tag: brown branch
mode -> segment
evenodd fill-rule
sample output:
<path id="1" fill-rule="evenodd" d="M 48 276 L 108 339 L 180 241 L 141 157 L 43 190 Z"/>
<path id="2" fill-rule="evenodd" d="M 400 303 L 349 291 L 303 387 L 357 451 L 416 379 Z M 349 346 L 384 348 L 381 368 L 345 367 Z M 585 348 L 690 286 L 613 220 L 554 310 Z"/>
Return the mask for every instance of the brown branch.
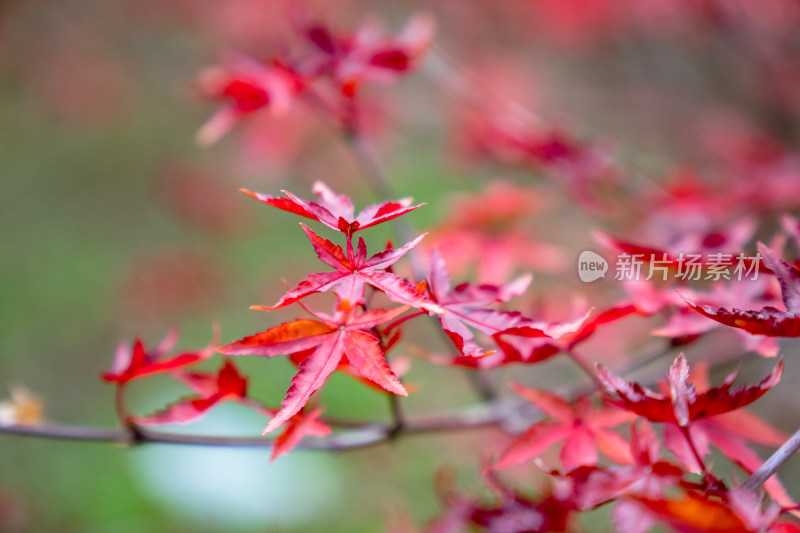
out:
<path id="1" fill-rule="evenodd" d="M 402 434 L 411 435 L 483 428 L 501 424 L 513 416 L 521 416 L 526 406 L 519 402 L 497 402 L 491 405 L 485 404 L 467 408 L 453 413 L 427 416 L 407 421 L 399 428 L 394 424 L 364 424 L 358 427 L 298 445 L 296 449 L 335 451 L 363 448 L 380 444 Z M 183 434 L 152 430 L 139 426 L 117 429 L 86 426 L 54 424 L 14 425 L 0 426 L 0 434 L 78 441 L 113 443 L 124 445 L 161 444 L 228 447 L 271 448 L 275 439 L 262 437 L 235 437 Z"/>
<path id="2" fill-rule="evenodd" d="M 415 435 L 479 429 L 497 426 L 519 428 L 539 421 L 543 415 L 534 405 L 516 397 L 489 401 L 448 413 L 427 415 L 405 420 L 399 430 L 395 419 L 389 424 L 363 423 L 347 420 L 330 419 L 326 421 L 344 430 L 331 435 L 299 444 L 295 449 L 311 451 L 345 451 L 375 446 L 403 435 Z M 197 435 L 156 431 L 132 424 L 128 427 L 108 428 L 48 423 L 35 425 L 12 425 L 0 426 L 0 434 L 28 437 L 90 442 L 113 443 L 123 445 L 158 444 L 227 447 L 272 448 L 275 439 L 258 436 L 244 436 L 240 437 Z M 800 447 L 800 431 L 793 436 L 744 484 L 754 491 L 793 453 Z M 594 386 L 589 391 L 585 386 L 577 389 L 567 396 L 575 398 L 595 391 Z M 619 375 L 627 374 L 634 365 L 629 365 L 627 369 L 620 369 Z"/>
<path id="3" fill-rule="evenodd" d="M 329 420 L 332 424 L 344 429 L 329 436 L 301 443 L 296 449 L 314 451 L 340 451 L 364 448 L 381 444 L 402 435 L 414 435 L 478 429 L 496 426 L 509 426 L 518 427 L 538 421 L 542 415 L 533 405 L 521 399 L 512 398 L 489 401 L 448 413 L 427 415 L 403 421 L 402 427 L 398 429 L 396 420 L 389 424 L 362 423 L 346 420 Z M 0 426 L 0 434 L 52 439 L 112 443 L 123 445 L 158 444 L 229 447 L 271 448 L 275 439 L 258 436 L 248 437 L 207 436 L 156 431 L 135 425 L 118 428 L 108 428 L 74 425 L 53 424 L 17 425 Z M 775 470 L 787 459 L 777 459 L 773 456 L 748 480 L 747 485 L 757 488 L 763 481 L 759 481 L 762 471 L 774 465 Z M 786 457 L 800 447 L 800 431 L 776 452 L 776 456 L 792 442 L 793 447 Z M 576 397 L 595 391 L 580 387 L 569 396 Z M 624 368 L 620 375 L 627 373 Z M 764 479 L 772 474 L 773 469 Z"/>

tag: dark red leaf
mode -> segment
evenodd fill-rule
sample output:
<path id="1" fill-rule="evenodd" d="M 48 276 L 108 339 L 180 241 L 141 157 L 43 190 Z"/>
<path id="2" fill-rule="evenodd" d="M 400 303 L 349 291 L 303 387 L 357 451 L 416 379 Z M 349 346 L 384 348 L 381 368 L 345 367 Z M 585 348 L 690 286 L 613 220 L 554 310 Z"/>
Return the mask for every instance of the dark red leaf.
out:
<path id="1" fill-rule="evenodd" d="M 158 347 L 150 351 L 146 350 L 141 340 L 137 338 L 130 350 L 123 345 L 118 346 L 112 371 L 101 373 L 102 379 L 110 383 L 124 384 L 132 380 L 156 374 L 164 373 L 187 367 L 212 356 L 214 352 L 213 345 L 216 341 L 202 350 L 193 352 L 186 352 L 170 357 L 164 357 L 165 353 L 173 348 L 176 340 L 175 332 L 171 332 Z"/>
<path id="2" fill-rule="evenodd" d="M 367 206 L 356 217 L 353 205 L 349 198 L 343 195 L 338 195 L 321 182 L 316 182 L 312 190 L 318 197 L 317 202 L 303 200 L 287 191 L 282 191 L 288 198 L 275 197 L 243 190 L 250 196 L 269 205 L 318 221 L 332 229 L 343 232 L 349 235 L 356 232 L 390 220 L 412 211 L 426 204 L 411 205 L 411 198 L 406 198 L 396 201 Z"/>
<path id="3" fill-rule="evenodd" d="M 736 374 L 729 376 L 721 386 L 697 393 L 688 381 L 689 377 L 684 355 L 680 354 L 673 365 L 667 380 L 669 385 L 670 397 L 655 392 L 635 382 L 627 381 L 612 373 L 601 365 L 597 365 L 597 373 L 607 392 L 613 395 L 607 399 L 611 403 L 640 415 L 653 422 L 670 422 L 685 426 L 691 421 L 730 412 L 754 402 L 780 381 L 784 364 L 781 360 L 769 375 L 756 385 L 731 390 Z"/>

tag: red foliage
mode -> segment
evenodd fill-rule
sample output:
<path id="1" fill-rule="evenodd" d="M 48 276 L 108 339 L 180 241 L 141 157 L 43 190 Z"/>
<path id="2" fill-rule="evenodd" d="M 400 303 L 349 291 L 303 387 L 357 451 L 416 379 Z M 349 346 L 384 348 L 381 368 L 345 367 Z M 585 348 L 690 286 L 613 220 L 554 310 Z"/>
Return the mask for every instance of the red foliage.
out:
<path id="1" fill-rule="evenodd" d="M 274 197 L 248 191 L 243 191 L 256 199 L 274 207 L 320 222 L 330 228 L 345 233 L 348 237 L 356 232 L 398 217 L 416 209 L 424 204 L 411 206 L 412 200 L 408 198 L 369 206 L 363 209 L 358 215 L 354 215 L 354 208 L 350 199 L 346 196 L 336 194 L 322 182 L 315 182 L 313 192 L 319 197 L 317 202 L 305 201 L 286 191 L 283 191 L 287 198 Z"/>
<path id="2" fill-rule="evenodd" d="M 719 308 L 707 305 L 698 305 L 685 298 L 687 304 L 699 313 L 725 325 L 742 329 L 753 335 L 763 335 L 777 337 L 800 337 L 800 269 L 784 260 L 763 244 L 759 242 L 759 250 L 765 264 L 776 276 L 780 284 L 783 301 L 787 311 L 783 311 L 771 306 L 766 306 L 759 310 L 746 310 Z"/>
<path id="3" fill-rule="evenodd" d="M 345 360 L 362 375 L 392 393 L 406 396 L 406 390 L 386 363 L 379 338 L 367 331 L 394 319 L 407 310 L 407 306 L 388 310 L 373 310 L 359 314 L 347 305 L 341 304 L 333 316 L 314 312 L 319 321 L 302 319 L 280 325 L 263 332 L 220 347 L 219 351 L 227 355 L 257 355 L 269 357 L 308 351 L 308 356 L 301 364 L 280 410 L 265 428 L 264 433 L 273 431 L 302 409 L 313 393 L 321 387 L 329 375 Z"/>
<path id="4" fill-rule="evenodd" d="M 757 400 L 779 382 L 783 371 L 783 361 L 780 361 L 769 375 L 756 385 L 730 390 L 739 372 L 734 372 L 728 376 L 720 386 L 698 393 L 693 384 L 689 382 L 689 367 L 684 355 L 680 354 L 671 367 L 666 380 L 669 391 L 668 395 L 655 392 L 635 382 L 627 381 L 612 373 L 601 365 L 597 366 L 598 375 L 610 396 L 606 399 L 612 404 L 635 413 L 653 422 L 670 422 L 686 427 L 693 421 L 737 410 Z"/>
<path id="5" fill-rule="evenodd" d="M 300 223 L 321 265 L 290 274 L 300 280 L 272 305 L 253 308 L 282 314 L 294 305 L 312 318 L 275 319 L 262 331 L 225 344 L 174 353 L 175 334 L 148 350 L 141 339 L 118 347 L 112 369 L 100 377 L 115 386 L 120 443 L 180 442 L 182 437 L 149 427 L 194 422 L 227 401 L 254 410 L 268 419 L 264 434 L 283 428 L 281 435 L 245 443 L 271 446 L 273 460 L 314 436 L 313 448 L 335 451 L 377 445 L 408 435 L 469 429 L 494 460 L 482 470 L 492 498 L 473 498 L 441 483 L 437 488 L 444 510 L 427 528 L 433 533 L 476 531 L 511 533 L 583 530 L 581 514 L 607 505 L 615 532 L 644 533 L 657 526 L 679 532 L 800 532 L 781 516 L 798 508 L 774 472 L 797 449 L 780 448 L 766 463 L 755 446 L 780 447 L 789 437 L 746 408 L 779 384 L 785 366 L 782 358 L 762 380 L 735 388 L 738 369 L 713 388 L 707 381 L 712 361 L 735 362 L 727 341 L 770 358 L 787 348 L 776 337 L 800 337 L 800 261 L 787 261 L 785 248 L 800 254 L 800 222 L 785 211 L 800 208 L 798 6 L 789 0 L 769 0 L 753 5 L 715 0 L 624 2 L 609 0 L 539 0 L 535 2 L 467 2 L 446 0 L 430 3 L 435 15 L 416 15 L 395 35 L 367 17 L 346 29 L 331 17 L 347 17 L 358 1 L 312 11 L 303 1 L 286 2 L 286 21 L 273 3 L 181 2 L 130 7 L 138 21 L 168 19 L 203 28 L 240 49 L 201 73 L 194 91 L 219 107 L 196 135 L 206 147 L 249 120 L 244 145 L 280 161 L 269 175 L 320 173 L 338 189 L 357 163 L 378 200 L 357 212 L 351 198 L 315 180 L 310 201 L 284 189 L 281 196 L 242 189 L 250 198 L 333 229 L 332 241 Z M 61 37 L 41 42 L 65 44 L 44 61 L 20 48 L 18 68 L 35 69 L 33 90 L 61 114 L 103 117 L 128 100 L 129 80 L 95 43 Z M 136 267 L 122 290 L 128 318 L 194 311 L 218 300 L 223 277 L 213 257 L 175 250 Z M 427 185 L 415 174 L 442 132 L 472 162 L 480 161 L 503 179 L 486 184 L 469 181 L 488 168 L 469 167 L 425 191 L 432 199 L 449 189 L 480 191 L 453 201 L 426 241 L 400 218 L 422 206 L 392 193 Z M 241 226 L 238 207 L 204 171 L 168 173 L 158 190 L 161 201 L 190 226 L 226 237 Z M 421 414 L 424 396 L 405 414 L 402 397 L 431 386 L 402 383 L 409 354 L 419 354 L 447 377 L 463 366 L 480 403 L 445 413 Z M 317 393 L 335 372 L 352 376 L 390 399 L 389 422 L 323 416 Z M 297 368 L 279 408 L 254 399 L 250 380 L 229 357 L 261 356 L 253 364 L 269 370 L 269 358 L 284 356 Z M 124 401 L 130 382 L 156 375 L 173 378 L 191 393 L 146 416 L 130 415 Z M 384 140 L 406 138 L 413 162 L 393 185 L 369 133 L 389 115 L 399 124 Z M 437 124 L 439 109 L 429 103 L 410 106 L 384 88 L 420 69 L 427 83 L 408 84 L 412 95 L 437 92 L 455 118 L 451 132 Z M 589 249 L 591 236 L 618 259 L 640 257 L 644 271 L 630 277 L 606 275 L 609 261 Z M 384 223 L 395 226 L 402 242 L 368 255 L 365 231 Z M 20 431 L 25 399 L 0 402 L 0 431 Z M 598 256 L 603 275 L 588 281 L 568 264 L 588 251 Z M 529 495 L 510 483 L 527 462 L 536 466 L 537 493 Z M 644 367 L 667 355 L 675 358 L 664 380 L 653 388 Z M 577 365 L 585 382 L 569 383 L 560 363 Z M 709 462 L 712 448 L 738 469 L 734 474 Z M 185 443 L 216 444 L 239 440 L 192 435 Z M 331 315 L 314 310 L 314 298 L 335 299 Z M 541 457 L 559 447 L 559 469 L 547 467 Z M 422 129 L 397 136 L 405 119 L 420 120 Z M 213 371 L 203 368 L 217 352 L 226 356 Z M 684 354 L 675 356 L 678 346 L 699 361 L 692 372 Z M 752 274 L 749 280 L 721 274 L 730 268 Z M 591 137 L 592 129 L 618 135 L 613 141 Z M 639 142 L 664 151 L 635 155 Z M 106 439 L 104 431 L 92 431 L 86 439 Z M 345 163 L 321 157 L 328 150 Z M 697 271 L 687 276 L 687 255 Z M 59 83 L 75 72 L 75 84 Z M 436 25 L 442 42 L 432 45 Z"/>
<path id="6" fill-rule="evenodd" d="M 367 258 L 365 241 L 360 236 L 357 248 L 353 251 L 352 242 L 348 239 L 346 254 L 342 248 L 319 236 L 306 226 L 300 224 L 311 241 L 320 260 L 332 267 L 335 271 L 312 274 L 306 277 L 296 288 L 292 289 L 273 306 L 262 308 L 266 310 L 277 309 L 291 304 L 313 293 L 333 290 L 341 300 L 353 305 L 363 304 L 366 284 L 383 292 L 393 301 L 433 312 L 443 312 L 441 307 L 435 304 L 408 282 L 386 270 L 418 244 L 422 236 L 398 249 L 390 249 Z"/>
<path id="7" fill-rule="evenodd" d="M 632 419 L 632 415 L 615 408 L 603 407 L 596 410 L 592 408 L 592 400 L 588 397 L 584 397 L 571 404 L 559 396 L 544 391 L 526 388 L 511 383 L 512 388 L 527 400 L 533 403 L 552 420 L 535 423 L 508 448 L 494 468 L 503 469 L 540 455 L 546 449 L 558 442 L 564 443 L 560 456 L 561 464 L 568 470 L 573 470 L 581 466 L 594 466 L 598 460 L 597 447 L 617 463 L 626 464 L 633 463 L 624 437 L 608 429 Z"/>
<path id="8" fill-rule="evenodd" d="M 102 373 L 101 378 L 107 382 L 123 385 L 133 380 L 148 376 L 174 371 L 195 364 L 210 357 L 215 353 L 212 344 L 202 350 L 179 353 L 171 357 L 165 357 L 166 353 L 172 350 L 177 340 L 177 334 L 173 331 L 154 349 L 147 351 L 142 341 L 138 338 L 129 349 L 123 343 L 118 346 L 113 365 L 112 371 Z"/>

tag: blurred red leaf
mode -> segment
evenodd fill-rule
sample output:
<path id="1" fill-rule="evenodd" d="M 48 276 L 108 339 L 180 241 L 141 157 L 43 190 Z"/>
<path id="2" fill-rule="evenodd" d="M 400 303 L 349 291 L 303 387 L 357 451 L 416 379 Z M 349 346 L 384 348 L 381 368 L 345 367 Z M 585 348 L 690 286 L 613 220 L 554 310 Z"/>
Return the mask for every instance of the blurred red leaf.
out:
<path id="1" fill-rule="evenodd" d="M 559 442 L 564 442 L 560 456 L 561 462 L 565 469 L 573 470 L 581 466 L 594 466 L 598 460 L 597 447 L 617 463 L 628 464 L 633 462 L 628 446 L 624 438 L 608 429 L 619 425 L 632 419 L 633 415 L 622 410 L 606 407 L 592 410 L 591 399 L 584 397 L 573 405 L 556 395 L 541 390 L 526 388 L 511 383 L 512 388 L 523 397 L 533 403 L 552 419 L 535 423 L 511 444 L 493 468 L 504 469 L 538 456 L 551 446 Z"/>
<path id="2" fill-rule="evenodd" d="M 156 374 L 174 371 L 194 364 L 210 357 L 214 354 L 213 341 L 211 345 L 199 351 L 184 352 L 171 357 L 164 357 L 165 353 L 172 350 L 177 340 L 177 334 L 172 330 L 165 339 L 154 349 L 147 351 L 141 339 L 136 339 L 130 349 L 121 343 L 117 349 L 112 369 L 101 374 L 102 379 L 107 382 L 122 385 L 132 380 Z"/>
<path id="3" fill-rule="evenodd" d="M 698 305 L 688 299 L 684 298 L 688 305 L 701 314 L 725 325 L 742 329 L 752 334 L 781 337 L 800 337 L 800 269 L 784 260 L 762 243 L 759 243 L 758 247 L 764 263 L 775 275 L 780 283 L 783 301 L 787 310 L 783 311 L 771 306 L 766 306 L 759 310 L 746 310 L 719 308 L 706 305 Z"/>
<path id="4" fill-rule="evenodd" d="M 480 358 L 491 353 L 476 344 L 470 327 L 488 335 L 492 335 L 518 324 L 525 319 L 519 312 L 509 312 L 488 308 L 492 304 L 503 302 L 514 296 L 523 293 L 530 281 L 529 275 L 505 286 L 484 284 L 477 286 L 465 283 L 452 288 L 446 265 L 440 254 L 435 250 L 431 255 L 431 268 L 429 278 L 429 286 L 432 300 L 446 312 L 438 316 L 443 329 L 462 355 L 471 358 Z"/>
<path id="5" fill-rule="evenodd" d="M 201 92 L 209 98 L 225 102 L 225 106 L 203 125 L 197 134 L 197 139 L 201 144 L 208 145 L 215 143 L 238 122 L 248 115 L 264 108 L 269 108 L 272 113 L 277 114 L 285 113 L 289 109 L 297 89 L 297 74 L 278 64 L 264 64 L 245 56 L 237 56 L 230 59 L 224 67 L 210 67 L 203 71 L 199 84 Z"/>

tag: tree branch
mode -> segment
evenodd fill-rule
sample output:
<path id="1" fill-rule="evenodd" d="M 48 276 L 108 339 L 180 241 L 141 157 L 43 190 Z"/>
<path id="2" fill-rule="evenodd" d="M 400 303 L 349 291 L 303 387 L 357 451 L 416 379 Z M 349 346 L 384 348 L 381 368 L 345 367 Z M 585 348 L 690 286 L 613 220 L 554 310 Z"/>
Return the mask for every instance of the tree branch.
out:
<path id="1" fill-rule="evenodd" d="M 526 407 L 523 402 L 510 403 L 501 401 L 490 405 L 484 404 L 467 408 L 453 413 L 426 416 L 407 421 L 399 428 L 394 424 L 366 424 L 322 438 L 302 443 L 295 448 L 301 450 L 314 450 L 337 451 L 363 448 L 380 444 L 402 434 L 411 435 L 483 428 L 501 424 L 511 417 L 520 416 Z M 109 443 L 124 445 L 159 444 L 229 447 L 271 448 L 275 439 L 258 436 L 250 437 L 234 437 L 185 434 L 151 430 L 140 426 L 114 429 L 88 426 L 53 424 L 17 425 L 0 426 L 0 434 L 66 440 Z"/>
<path id="2" fill-rule="evenodd" d="M 761 465 L 742 485 L 743 488 L 752 491 L 758 490 L 780 467 L 784 463 L 795 453 L 800 449 L 800 430 L 798 430 Z"/>
<path id="3" fill-rule="evenodd" d="M 522 422 L 529 424 L 539 421 L 543 415 L 535 406 L 521 399 L 512 398 L 492 400 L 448 413 L 427 415 L 404 420 L 399 431 L 395 420 L 391 424 L 359 423 L 343 420 L 330 420 L 333 424 L 345 429 L 332 435 L 299 444 L 296 449 L 314 451 L 340 451 L 364 448 L 381 444 L 399 436 L 438 433 L 485 428 L 495 426 L 520 426 Z M 141 426 L 114 428 L 56 424 L 18 425 L 0 426 L 0 434 L 52 439 L 110 443 L 125 445 L 158 444 L 229 447 L 271 448 L 275 439 L 258 436 L 246 437 L 211 436 L 175 433 L 151 430 Z M 800 430 L 769 459 L 744 484 L 753 491 L 757 488 L 793 453 L 800 447 Z M 594 387 L 589 391 L 582 387 L 574 391 L 571 397 L 576 397 L 595 391 Z M 623 368 L 619 375 L 628 373 Z"/>

